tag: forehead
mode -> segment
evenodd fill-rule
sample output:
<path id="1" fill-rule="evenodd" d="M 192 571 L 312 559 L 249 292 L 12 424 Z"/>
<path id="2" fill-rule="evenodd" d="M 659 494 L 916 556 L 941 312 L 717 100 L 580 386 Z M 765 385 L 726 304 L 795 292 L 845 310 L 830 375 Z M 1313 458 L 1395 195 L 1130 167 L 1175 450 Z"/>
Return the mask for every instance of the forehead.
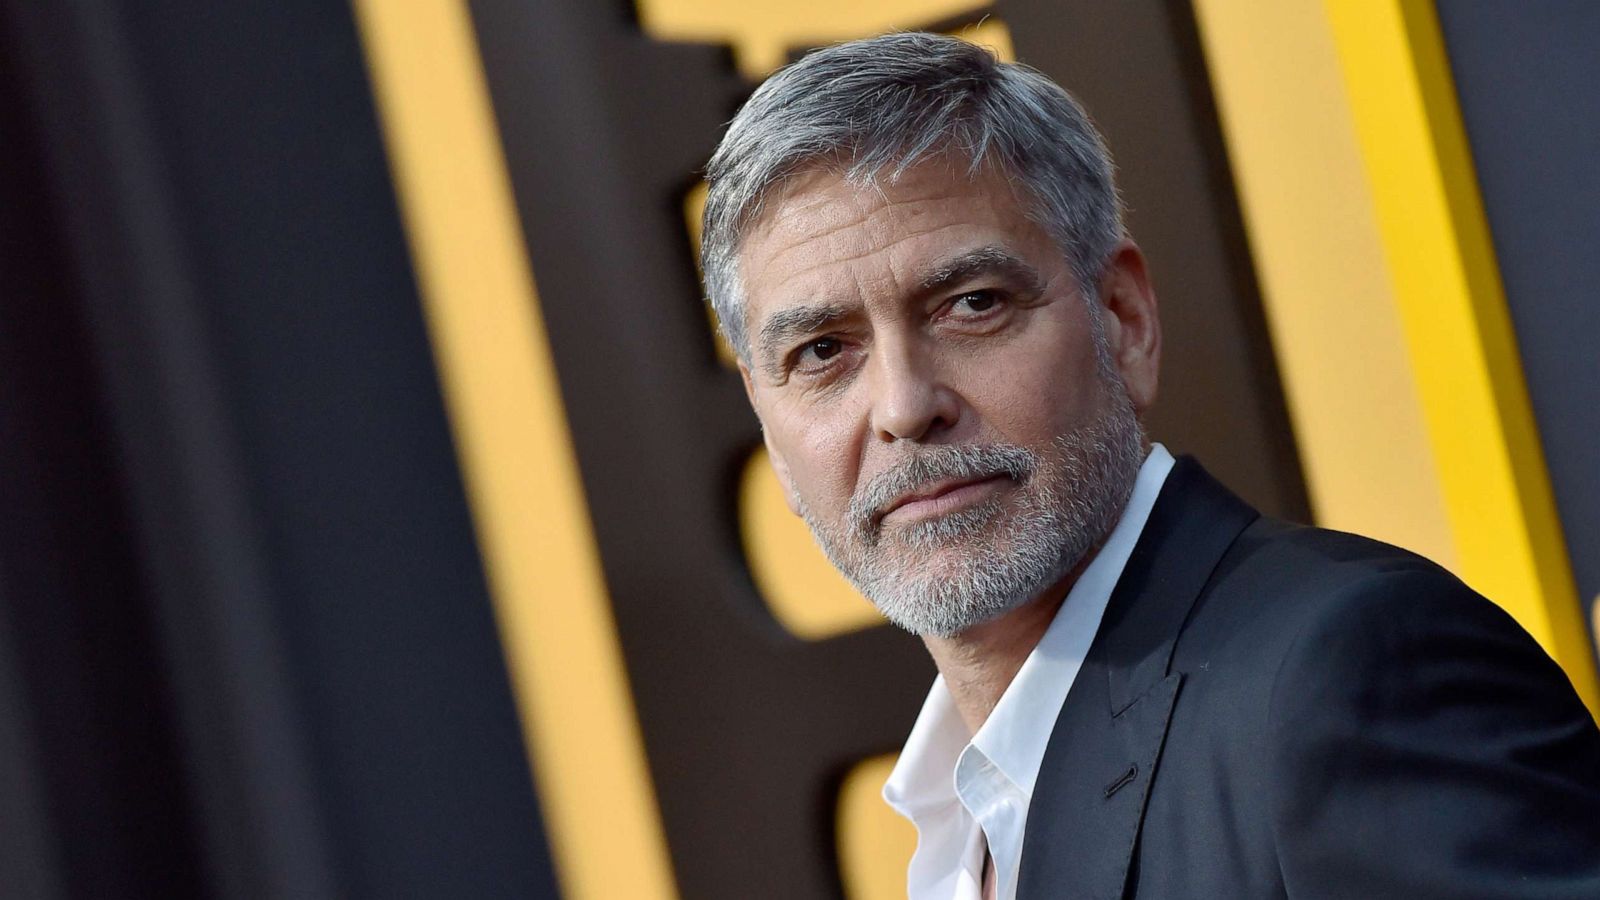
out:
<path id="1" fill-rule="evenodd" d="M 987 168 L 974 176 L 942 160 L 913 166 L 892 182 L 857 183 L 831 171 L 818 170 L 795 177 L 753 225 L 739 249 L 740 272 L 747 301 L 747 323 L 758 328 L 762 315 L 791 303 L 854 299 L 835 296 L 840 291 L 858 291 L 872 287 L 871 281 L 914 277 L 914 268 L 978 247 L 997 246 L 1045 267 L 1054 247 L 1039 227 L 1029 219 L 1008 181 Z"/>

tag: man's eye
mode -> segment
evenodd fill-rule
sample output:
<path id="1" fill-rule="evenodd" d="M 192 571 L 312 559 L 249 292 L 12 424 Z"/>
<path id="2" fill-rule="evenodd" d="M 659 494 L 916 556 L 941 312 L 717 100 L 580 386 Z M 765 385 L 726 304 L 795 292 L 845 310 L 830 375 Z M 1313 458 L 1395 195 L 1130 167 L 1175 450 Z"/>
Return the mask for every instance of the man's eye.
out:
<path id="1" fill-rule="evenodd" d="M 837 338 L 822 338 L 808 342 L 802 349 L 802 356 L 808 355 L 818 361 L 825 361 L 837 355 L 842 349 L 842 344 Z"/>
<path id="2" fill-rule="evenodd" d="M 976 291 L 958 296 L 955 300 L 955 304 L 964 305 L 970 312 L 985 312 L 993 308 L 998 302 L 998 298 L 994 293 L 987 291 Z"/>

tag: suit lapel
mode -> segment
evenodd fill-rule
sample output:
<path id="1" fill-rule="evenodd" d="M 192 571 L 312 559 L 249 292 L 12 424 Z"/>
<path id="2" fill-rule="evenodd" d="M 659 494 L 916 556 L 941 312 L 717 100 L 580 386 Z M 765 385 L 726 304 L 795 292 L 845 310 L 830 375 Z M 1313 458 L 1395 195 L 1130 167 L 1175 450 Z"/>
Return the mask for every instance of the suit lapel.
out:
<path id="1" fill-rule="evenodd" d="M 1211 478 L 1192 458 L 1182 457 L 1172 469 L 1109 602 L 1098 633 L 1054 724 L 1030 805 L 1019 877 L 1018 898 L 1078 897 L 1105 900 L 1122 898 L 1147 799 L 1184 675 L 1169 671 L 1175 641 L 1190 611 L 1228 547 L 1258 514 Z"/>

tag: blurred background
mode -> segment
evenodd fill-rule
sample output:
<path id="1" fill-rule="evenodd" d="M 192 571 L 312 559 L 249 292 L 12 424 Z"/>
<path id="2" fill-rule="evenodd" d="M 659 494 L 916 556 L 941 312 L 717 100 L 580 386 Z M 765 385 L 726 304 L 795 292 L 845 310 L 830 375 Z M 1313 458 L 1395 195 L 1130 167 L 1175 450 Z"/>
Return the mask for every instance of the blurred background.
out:
<path id="1" fill-rule="evenodd" d="M 918 642 L 886 627 L 826 565 L 772 483 L 736 373 L 714 334 L 694 268 L 701 168 L 736 106 L 764 76 L 811 47 L 903 27 L 953 32 L 1041 69 L 1082 98 L 1107 136 L 1163 305 L 1168 360 L 1152 436 L 1204 463 L 1265 512 L 1376 536 L 1432 556 L 1514 613 L 1600 710 L 1593 631 L 1600 586 L 1600 167 L 1600 7 L 1580 1 L 1173 0 L 356 0 L 351 4 L 0 0 L 0 894 L 9 897 L 184 897 L 887 898 L 901 896 L 914 834 L 877 797 L 933 673 Z"/>

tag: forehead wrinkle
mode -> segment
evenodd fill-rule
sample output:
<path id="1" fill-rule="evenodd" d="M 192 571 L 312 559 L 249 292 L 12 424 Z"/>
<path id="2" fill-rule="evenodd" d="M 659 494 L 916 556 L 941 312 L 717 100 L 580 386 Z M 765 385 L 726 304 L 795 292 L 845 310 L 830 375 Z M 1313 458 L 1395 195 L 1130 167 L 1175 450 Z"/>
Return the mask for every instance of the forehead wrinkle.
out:
<path id="1" fill-rule="evenodd" d="M 919 203 L 950 196 L 980 182 L 979 178 L 940 180 L 921 186 L 915 178 L 892 178 L 887 180 L 873 176 L 858 179 L 828 168 L 809 169 L 804 176 L 785 179 L 775 192 L 775 204 L 767 208 L 774 213 L 786 210 L 800 212 L 839 203 L 842 198 L 864 208 L 871 205 L 884 206 Z M 908 195 L 898 200 L 889 198 L 890 190 Z"/>
<path id="2" fill-rule="evenodd" d="M 966 222 L 950 222 L 897 235 L 893 240 L 844 255 L 820 258 L 785 275 L 786 279 L 798 278 L 827 267 L 859 260 L 891 250 L 904 242 L 950 230 L 971 231 L 974 225 Z M 807 245 L 826 238 L 829 235 L 819 235 L 801 244 L 797 244 L 779 251 L 768 261 L 768 266 L 793 253 L 801 251 Z"/>
<path id="3" fill-rule="evenodd" d="M 923 196 L 890 200 L 878 189 L 869 200 L 863 196 L 864 187 L 842 198 L 831 195 L 836 187 L 801 192 L 776 206 L 752 231 L 752 235 L 776 238 L 786 246 L 775 254 L 772 261 L 819 241 L 856 228 L 865 228 L 869 237 L 880 242 L 885 233 L 895 229 L 896 222 L 880 223 L 875 221 L 885 217 L 915 219 L 931 215 L 923 207 L 935 204 L 959 204 L 964 211 L 989 204 L 973 204 L 960 190 L 952 191 L 950 185 L 942 185 Z M 805 221 L 815 210 L 850 206 L 854 214 L 837 220 L 827 219 L 809 234 L 797 235 L 791 240 L 784 240 L 786 227 L 796 220 Z M 840 259 L 853 259 L 874 251 L 870 250 Z M 923 230 L 905 236 L 913 237 L 928 231 Z M 880 244 L 878 249 L 893 245 Z"/>

